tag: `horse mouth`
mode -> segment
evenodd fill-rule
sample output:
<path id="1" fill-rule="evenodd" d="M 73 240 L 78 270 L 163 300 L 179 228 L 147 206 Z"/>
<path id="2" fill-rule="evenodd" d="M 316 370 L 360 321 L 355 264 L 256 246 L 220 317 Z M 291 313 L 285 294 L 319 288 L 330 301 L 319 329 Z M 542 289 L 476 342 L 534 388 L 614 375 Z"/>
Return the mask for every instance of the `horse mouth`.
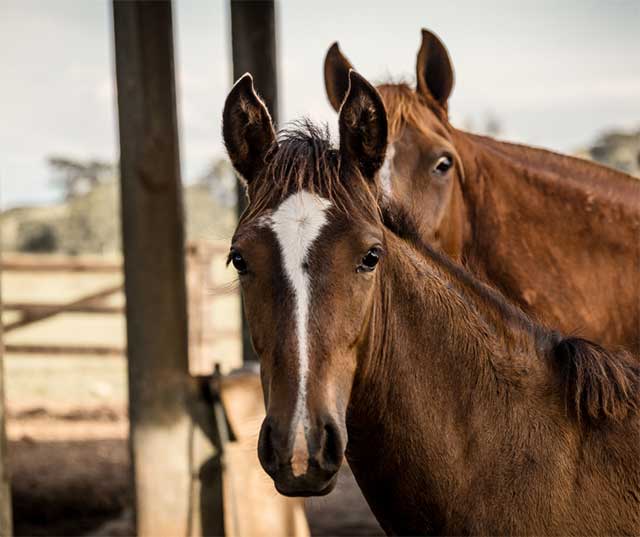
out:
<path id="1" fill-rule="evenodd" d="M 313 485 L 307 482 L 297 485 L 295 481 L 281 485 L 274 481 L 275 487 L 276 489 L 281 495 L 289 497 L 303 497 L 324 496 L 330 493 L 335 488 L 337 481 L 337 473 L 327 481 L 316 486 Z"/>

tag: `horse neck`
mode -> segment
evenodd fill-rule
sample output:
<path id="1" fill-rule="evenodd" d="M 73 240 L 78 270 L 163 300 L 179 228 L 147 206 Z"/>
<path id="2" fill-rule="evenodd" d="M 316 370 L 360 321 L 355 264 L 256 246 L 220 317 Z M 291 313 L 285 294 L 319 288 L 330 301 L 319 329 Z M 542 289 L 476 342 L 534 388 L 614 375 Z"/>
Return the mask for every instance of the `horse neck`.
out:
<path id="1" fill-rule="evenodd" d="M 464 144 L 472 153 L 472 159 L 476 160 L 476 164 L 470 164 L 471 168 L 479 165 L 486 168 L 486 160 L 499 161 L 499 167 L 509 169 L 529 181 L 547 182 L 562 181 L 557 185 L 552 185 L 559 189 L 563 189 L 569 192 L 587 192 L 593 196 L 593 200 L 606 206 L 618 206 L 633 209 L 633 204 L 628 195 L 638 194 L 637 180 L 626 173 L 583 159 L 556 153 L 540 148 L 501 141 L 485 136 L 465 132 L 450 127 L 455 145 Z M 469 154 L 468 150 L 462 153 Z"/>
<path id="2" fill-rule="evenodd" d="M 490 212 L 503 204 L 509 205 L 511 214 L 515 216 L 514 210 L 534 207 L 546 216 L 537 220 L 528 220 L 521 225 L 527 228 L 556 227 L 558 221 L 562 220 L 564 226 L 584 226 L 585 222 L 606 220 L 611 226 L 602 226 L 597 230 L 600 235 L 610 233 L 611 237 L 619 237 L 620 227 L 628 229 L 630 225 L 638 223 L 638 201 L 640 197 L 640 182 L 627 174 L 584 160 L 541 149 L 504 142 L 452 129 L 453 142 L 459 149 L 467 176 L 462 186 L 465 198 L 475 216 L 471 222 L 475 232 L 491 216 Z M 509 222 L 511 229 L 521 224 L 515 218 Z"/>
<path id="3" fill-rule="evenodd" d="M 474 291 L 471 276 L 468 282 L 461 278 L 460 269 L 433 254 L 434 258 L 428 259 L 398 239 L 391 238 L 374 306 L 367 338 L 362 347 L 361 368 L 356 381 L 349 414 L 350 461 L 360 481 L 359 467 L 370 473 L 378 456 L 379 479 L 389 480 L 392 491 L 404 499 L 409 494 L 419 494 L 424 505 L 444 506 L 457 495 L 456 487 L 464 481 L 470 465 L 480 461 L 468 460 L 461 464 L 461 454 L 475 442 L 496 445 L 498 434 L 516 434 L 513 426 L 496 427 L 496 420 L 508 417 L 517 405 L 506 393 L 517 388 L 523 369 L 529 373 L 543 362 L 536 357 L 537 340 L 522 324 L 522 320 L 506 319 L 497 297 L 486 296 L 486 290 L 480 286 Z M 419 491 L 410 489 L 417 475 L 422 485 Z"/>
<path id="4" fill-rule="evenodd" d="M 609 345 L 633 345 L 637 338 L 638 309 L 635 297 L 638 291 L 637 264 L 640 248 L 637 237 L 640 232 L 640 181 L 622 173 L 585 161 L 537 149 L 506 143 L 452 129 L 452 137 L 464 164 L 465 177 L 460 186 L 468 220 L 469 236 L 463 248 L 463 255 L 475 272 L 483 274 L 510 298 L 548 324 L 566 332 L 578 331 L 584 336 Z"/>

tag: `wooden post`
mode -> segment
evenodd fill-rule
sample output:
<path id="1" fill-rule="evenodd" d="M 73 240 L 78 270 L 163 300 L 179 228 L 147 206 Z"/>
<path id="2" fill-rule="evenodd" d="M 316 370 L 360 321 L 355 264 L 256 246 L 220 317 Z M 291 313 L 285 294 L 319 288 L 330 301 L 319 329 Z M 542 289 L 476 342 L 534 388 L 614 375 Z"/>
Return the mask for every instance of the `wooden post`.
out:
<path id="1" fill-rule="evenodd" d="M 275 7 L 273 0 L 231 0 L 231 27 L 233 66 L 234 81 L 248 71 L 252 74 L 256 90 L 262 98 L 270 111 L 273 121 L 278 122 L 277 67 Z M 242 310 L 242 333 L 243 361 L 258 360 L 251 345 L 248 328 Z M 237 189 L 237 202 L 238 218 L 246 208 L 246 198 L 243 187 L 238 180 Z"/>
<path id="2" fill-rule="evenodd" d="M 190 535 L 193 524 L 190 518 L 192 499 L 190 451 L 194 425 L 189 410 L 198 399 L 194 382 L 188 375 L 188 347 L 182 202 L 175 95 L 172 7 L 170 2 L 129 2 L 113 1 L 120 138 L 121 200 L 127 322 L 130 434 L 136 512 L 137 534 L 141 536 Z"/>
<path id="3" fill-rule="evenodd" d="M 7 448 L 6 435 L 5 412 L 4 377 L 4 353 L 2 327 L 0 322 L 0 536 L 12 536 L 12 520 L 10 480 L 7 465 Z M 0 296 L 0 306 L 1 304 L 1 294 Z"/>

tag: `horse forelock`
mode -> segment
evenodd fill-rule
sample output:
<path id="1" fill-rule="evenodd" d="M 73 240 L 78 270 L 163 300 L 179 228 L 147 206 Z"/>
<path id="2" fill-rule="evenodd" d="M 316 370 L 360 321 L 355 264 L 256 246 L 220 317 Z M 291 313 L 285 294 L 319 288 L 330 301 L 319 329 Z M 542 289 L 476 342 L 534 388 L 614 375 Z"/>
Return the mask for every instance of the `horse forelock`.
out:
<path id="1" fill-rule="evenodd" d="M 346 214 L 357 212 L 373 216 L 379 215 L 377 203 L 377 185 L 363 177 L 354 163 L 344 161 L 339 151 L 332 142 L 327 126 L 318 127 L 309 120 L 305 119 L 293 123 L 278 133 L 277 142 L 267 154 L 264 168 L 260 176 L 249 188 L 249 204 L 247 210 L 241 219 L 241 223 L 261 217 L 265 212 L 278 206 L 292 194 L 304 191 L 330 201 L 333 210 Z"/>
<path id="2" fill-rule="evenodd" d="M 386 82 L 376 86 L 383 100 L 387 114 L 390 141 L 396 139 L 399 135 L 404 125 L 408 124 L 422 132 L 426 131 L 423 108 L 428 108 L 444 126 L 449 126 L 447 111 L 434 100 L 416 92 L 407 83 Z"/>

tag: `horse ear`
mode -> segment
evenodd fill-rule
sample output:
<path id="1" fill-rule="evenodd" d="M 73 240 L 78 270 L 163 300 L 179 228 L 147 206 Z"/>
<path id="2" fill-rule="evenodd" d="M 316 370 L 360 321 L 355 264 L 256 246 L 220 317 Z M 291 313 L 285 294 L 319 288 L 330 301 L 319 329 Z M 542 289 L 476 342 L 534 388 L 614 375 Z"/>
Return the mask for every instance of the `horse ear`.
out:
<path id="1" fill-rule="evenodd" d="M 376 89 L 365 79 L 352 69 L 349 73 L 349 88 L 339 113 L 340 152 L 343 160 L 355 162 L 357 166 L 366 178 L 373 179 L 376 173 L 384 162 L 387 144 L 387 121 L 386 112 L 381 98 Z"/>
<path id="2" fill-rule="evenodd" d="M 329 100 L 334 109 L 338 112 L 347 93 L 349 86 L 349 72 L 352 68 L 351 64 L 342 53 L 337 42 L 333 42 L 326 55 L 324 65 L 324 75 L 326 92 Z"/>
<path id="3" fill-rule="evenodd" d="M 270 115 L 265 105 L 255 92 L 251 75 L 247 72 L 234 85 L 226 99 L 223 114 L 223 139 L 230 159 L 234 167 L 247 183 L 251 183 L 265 164 L 265 156 L 276 140 L 276 136 Z"/>
<path id="4" fill-rule="evenodd" d="M 448 99 L 451 93 L 454 83 L 454 71 L 447 51 L 444 45 L 436 35 L 426 29 L 422 29 L 422 41 L 420 49 L 418 53 L 416 70 L 417 80 L 417 91 L 425 96 L 434 98 L 440 105 L 446 109 Z"/>

